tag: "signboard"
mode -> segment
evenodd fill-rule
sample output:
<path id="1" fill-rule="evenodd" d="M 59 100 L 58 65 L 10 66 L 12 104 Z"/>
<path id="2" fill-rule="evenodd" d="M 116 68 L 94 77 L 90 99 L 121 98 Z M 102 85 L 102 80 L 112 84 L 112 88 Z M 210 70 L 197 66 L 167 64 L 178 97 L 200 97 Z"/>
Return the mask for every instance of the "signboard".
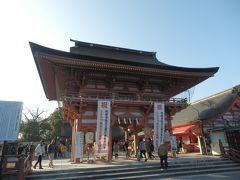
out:
<path id="1" fill-rule="evenodd" d="M 80 131 L 76 132 L 75 147 L 75 158 L 83 158 L 83 152 L 84 136 L 84 132 L 78 132 Z"/>
<path id="2" fill-rule="evenodd" d="M 159 103 L 155 102 L 154 105 L 154 139 L 154 143 L 155 150 L 156 152 L 159 146 L 159 145 L 164 143 L 165 125 L 165 108 L 164 103 Z"/>
<path id="3" fill-rule="evenodd" d="M 9 140 L 17 140 L 18 138 L 19 132 L 19 128 L 21 120 L 23 104 L 22 102 L 6 101 L 0 101 L 0 141 Z"/>
<path id="4" fill-rule="evenodd" d="M 98 156 L 107 156 L 109 148 L 108 150 L 110 127 L 110 114 L 111 110 L 110 109 L 111 101 L 109 100 L 98 100 L 98 105 L 97 118 L 97 122 L 96 141 L 96 148 L 95 155 Z"/>
<path id="5" fill-rule="evenodd" d="M 87 132 L 85 135 L 85 140 L 86 144 L 92 144 L 94 141 L 94 133 L 92 132 Z"/>

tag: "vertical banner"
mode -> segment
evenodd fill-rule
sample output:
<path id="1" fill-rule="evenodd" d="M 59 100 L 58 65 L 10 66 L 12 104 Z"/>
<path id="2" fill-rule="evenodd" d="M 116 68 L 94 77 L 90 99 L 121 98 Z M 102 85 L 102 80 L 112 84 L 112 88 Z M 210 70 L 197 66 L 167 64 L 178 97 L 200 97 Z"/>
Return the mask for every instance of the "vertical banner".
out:
<path id="1" fill-rule="evenodd" d="M 109 100 L 98 100 L 98 104 L 97 119 L 97 123 L 96 142 L 96 146 L 95 155 L 98 156 L 107 156 L 108 154 L 108 148 L 110 129 L 110 116 L 111 108 L 110 110 L 111 101 Z"/>
<path id="2" fill-rule="evenodd" d="M 83 158 L 83 150 L 84 136 L 84 132 L 78 132 L 80 131 L 76 132 L 75 145 L 75 158 Z"/>
<path id="3" fill-rule="evenodd" d="M 154 105 L 154 148 L 156 153 L 159 146 L 159 145 L 164 143 L 165 125 L 165 112 L 164 103 L 159 103 L 155 102 Z"/>

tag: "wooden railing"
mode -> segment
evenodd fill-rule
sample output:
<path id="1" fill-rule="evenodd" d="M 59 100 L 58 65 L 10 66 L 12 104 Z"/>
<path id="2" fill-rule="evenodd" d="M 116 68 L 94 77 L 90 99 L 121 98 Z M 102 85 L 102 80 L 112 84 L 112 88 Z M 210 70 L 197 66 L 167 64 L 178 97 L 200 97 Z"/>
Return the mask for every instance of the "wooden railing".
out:
<path id="1" fill-rule="evenodd" d="M 228 146 L 223 146 L 222 142 L 220 141 L 222 140 L 219 140 L 219 144 L 220 148 L 221 156 L 232 160 L 236 162 L 240 163 L 240 151 L 233 148 L 229 148 Z"/>
<path id="2" fill-rule="evenodd" d="M 239 151 L 235 149 L 231 148 L 225 153 L 227 153 L 229 158 L 235 161 L 240 163 L 240 151 Z"/>
<path id="3" fill-rule="evenodd" d="M 62 94 L 61 99 L 62 101 L 67 100 L 74 101 L 85 100 L 89 100 L 106 99 L 111 99 L 117 101 L 133 101 L 137 102 L 162 101 L 166 102 L 173 103 L 187 104 L 187 98 L 171 98 L 168 100 L 162 99 L 158 97 L 150 97 L 152 96 L 146 97 L 148 96 L 142 97 L 138 97 L 135 95 L 117 95 L 113 96 L 98 94 L 94 95 L 78 96 L 79 95 L 73 96 L 66 96 Z"/>
<path id="4" fill-rule="evenodd" d="M 27 174 L 31 171 L 32 161 L 32 155 L 28 154 L 30 155 L 5 155 L 2 159 L 0 179 L 3 180 L 13 179 L 20 180 L 24 180 Z"/>

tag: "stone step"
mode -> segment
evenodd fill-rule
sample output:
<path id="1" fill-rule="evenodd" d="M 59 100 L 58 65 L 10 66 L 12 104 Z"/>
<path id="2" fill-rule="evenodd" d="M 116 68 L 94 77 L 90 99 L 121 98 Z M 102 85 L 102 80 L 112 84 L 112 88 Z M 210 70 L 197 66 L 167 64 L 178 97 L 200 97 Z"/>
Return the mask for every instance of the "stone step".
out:
<path id="1" fill-rule="evenodd" d="M 133 164 L 126 165 L 121 165 L 109 166 L 106 170 L 106 167 L 86 168 L 81 168 L 81 170 L 78 169 L 80 168 L 76 168 L 70 169 L 72 168 L 57 170 L 53 169 L 49 171 L 45 171 L 44 173 L 46 174 L 50 174 L 55 172 L 58 173 L 62 173 L 66 172 L 68 173 L 72 172 L 71 173 L 82 171 L 80 172 L 92 172 L 92 171 L 100 173 L 102 172 L 104 173 L 107 171 L 112 171 L 121 169 L 123 171 L 129 171 L 134 170 L 137 168 L 138 170 L 147 168 L 152 169 L 159 169 L 159 162 L 155 161 L 156 162 L 137 162 Z M 174 167 L 182 167 L 182 166 L 186 167 L 205 166 L 206 164 L 210 165 L 221 164 L 229 164 L 234 163 L 230 160 L 224 159 L 217 159 L 215 160 L 199 160 L 192 162 L 194 161 L 187 161 L 175 162 L 177 161 L 171 162 L 172 161 L 169 162 L 169 166 Z M 33 172 L 29 174 L 33 174 L 37 175 L 39 172 L 40 174 L 43 172 L 39 171 L 33 171 Z"/>
<path id="2" fill-rule="evenodd" d="M 188 176 L 200 174 L 205 174 L 223 172 L 232 172 L 236 171 L 239 172 L 240 170 L 240 166 L 235 166 L 237 167 L 227 167 L 211 169 L 199 169 L 188 171 L 184 170 L 176 172 L 168 172 L 168 170 L 160 171 L 159 173 L 153 174 L 149 174 L 133 176 L 127 177 L 127 179 L 132 180 L 139 180 L 146 179 L 153 180 L 171 178 L 173 177 Z M 116 180 L 126 179 L 126 177 L 118 177 L 116 178 L 113 179 Z M 113 178 L 111 178 L 102 178 L 105 180 L 109 180 Z M 75 178 L 70 178 L 73 179 L 77 179 Z M 60 180 L 59 178 L 58 180 Z"/>
<path id="3" fill-rule="evenodd" d="M 224 160 L 201 161 L 186 163 L 169 163 L 169 168 L 161 172 L 159 163 L 155 163 L 149 164 L 145 163 L 126 166 L 116 166 L 96 168 L 72 169 L 66 170 L 68 169 L 56 171 L 46 171 L 42 172 L 40 171 L 31 173 L 27 177 L 27 179 L 85 179 L 120 179 L 125 178 L 132 179 L 137 179 L 150 176 L 151 178 L 158 177 L 164 175 L 168 175 L 169 177 L 182 175 L 193 174 L 197 172 L 205 173 L 214 172 L 218 172 L 227 171 L 223 169 L 228 169 L 228 171 L 233 170 L 240 170 L 240 164 L 235 163 L 229 160 L 222 159 Z"/>

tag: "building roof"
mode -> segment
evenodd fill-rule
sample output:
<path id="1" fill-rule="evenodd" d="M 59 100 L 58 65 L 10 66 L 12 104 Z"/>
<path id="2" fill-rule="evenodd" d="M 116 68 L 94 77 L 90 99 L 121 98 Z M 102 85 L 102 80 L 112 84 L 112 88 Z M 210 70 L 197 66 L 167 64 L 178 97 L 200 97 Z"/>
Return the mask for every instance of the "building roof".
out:
<path id="1" fill-rule="evenodd" d="M 214 118 L 218 115 L 223 113 L 227 111 L 231 106 L 235 100 L 235 99 L 239 97 L 240 93 L 240 85 L 234 87 L 219 93 L 203 99 L 192 103 L 185 109 L 175 114 L 172 121 L 172 127 L 176 127 L 189 124 L 195 122 L 199 120 L 205 120 L 209 119 Z"/>
<path id="2" fill-rule="evenodd" d="M 123 48 L 89 43 L 72 40 L 75 44 L 75 46 L 70 48 L 70 52 L 61 51 L 43 46 L 30 42 L 30 46 L 46 96 L 50 100 L 57 100 L 57 91 L 63 91 L 68 79 L 65 75 L 61 74 L 63 68 L 68 71 L 72 71 L 73 69 L 81 71 L 82 70 L 89 72 L 105 72 L 109 74 L 114 73 L 143 77 L 154 78 L 158 81 L 158 85 L 163 87 L 162 93 L 168 94 L 167 97 L 172 97 L 213 76 L 218 71 L 219 67 L 201 68 L 190 68 L 173 66 L 160 62 L 156 57 L 156 53 Z M 56 84 L 56 79 L 62 79 L 58 81 L 58 87 Z"/>
<path id="3" fill-rule="evenodd" d="M 34 57 L 36 53 L 46 53 L 46 54 L 59 56 L 67 58 L 71 58 L 75 59 L 101 62 L 108 63 L 130 65 L 138 67 L 142 67 L 158 69 L 175 70 L 179 71 L 196 72 L 208 72 L 213 74 L 218 71 L 219 67 L 201 68 L 195 68 L 179 67 L 166 64 L 161 62 L 156 58 L 156 52 L 151 52 L 136 50 L 117 47 L 102 45 L 71 40 L 75 42 L 75 46 L 70 48 L 70 52 L 60 51 L 55 49 L 49 48 L 36 44 L 32 42 L 29 42 Z"/>
<path id="4" fill-rule="evenodd" d="M 80 41 L 72 40 L 71 41 L 75 42 L 75 46 L 70 48 L 70 52 L 72 53 L 84 55 L 86 56 L 99 57 L 112 60 L 119 61 L 131 62 L 142 63 L 167 66 L 167 64 L 165 64 L 159 61 L 156 57 L 156 52 L 152 52 L 137 50 L 130 49 L 118 47 L 109 46 L 91 43 L 84 42 Z"/>

